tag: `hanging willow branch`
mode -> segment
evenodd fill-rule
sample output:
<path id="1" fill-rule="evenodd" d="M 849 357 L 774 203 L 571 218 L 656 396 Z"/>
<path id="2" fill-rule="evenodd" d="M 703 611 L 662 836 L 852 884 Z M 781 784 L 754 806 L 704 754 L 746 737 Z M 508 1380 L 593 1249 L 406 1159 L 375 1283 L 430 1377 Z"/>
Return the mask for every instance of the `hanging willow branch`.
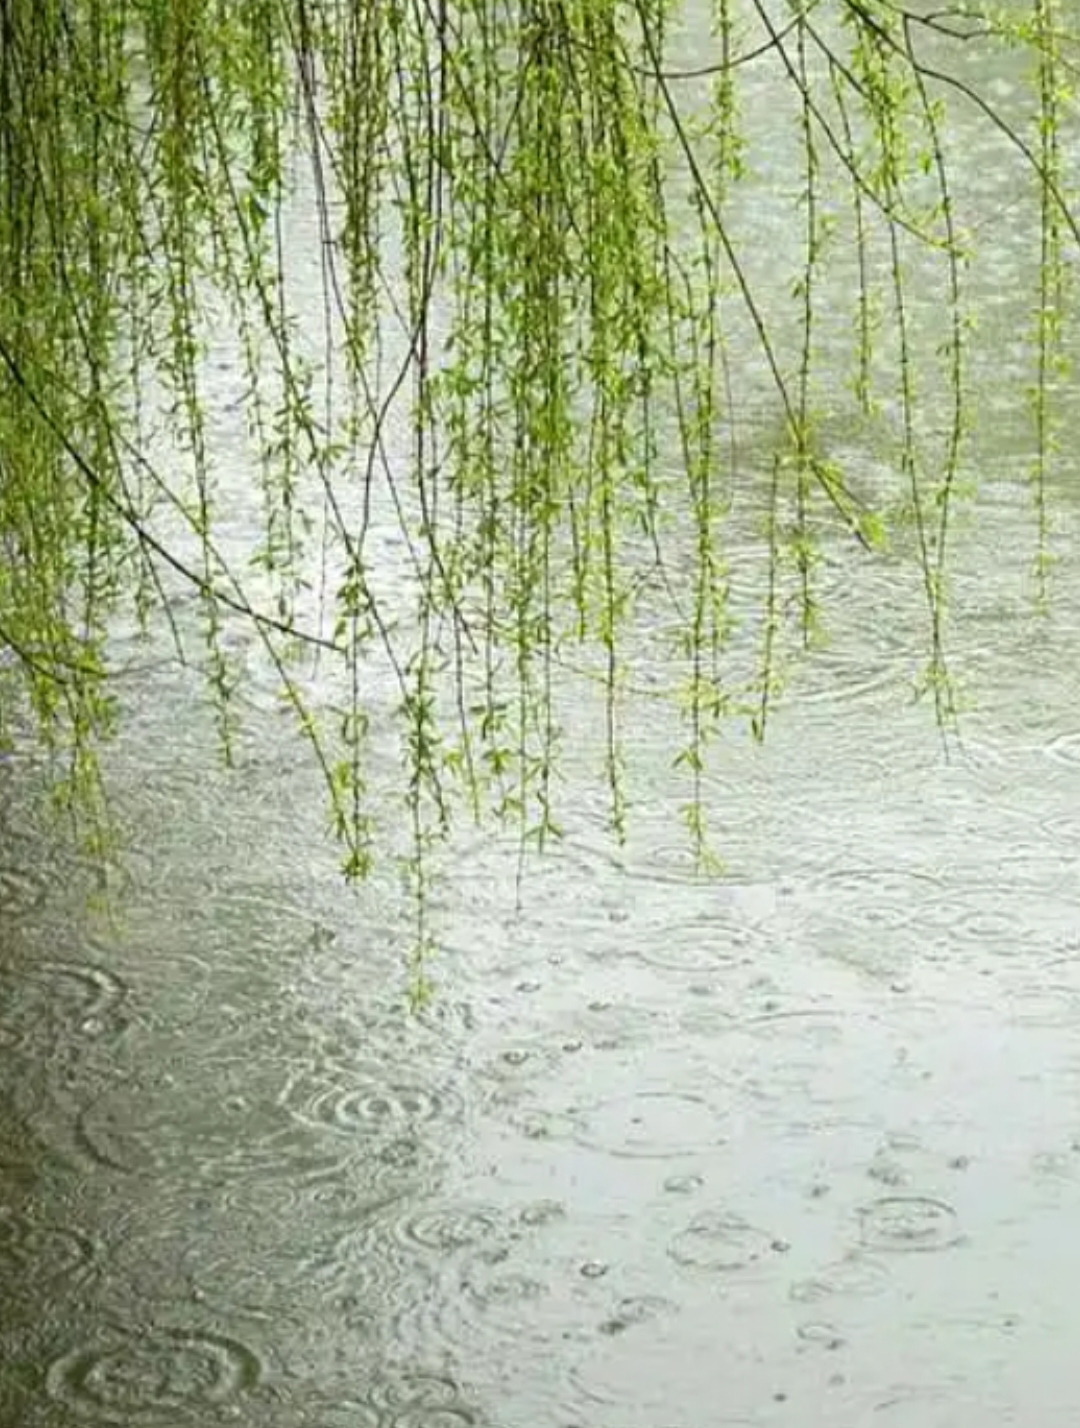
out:
<path id="1" fill-rule="evenodd" d="M 1075 124 L 1076 20 L 1055 0 L 1023 8 L 921 12 L 890 0 L 499 0 L 391 0 L 381 5 L 275 0 L 0 0 L 0 739 L 26 707 L 40 736 L 66 759 L 68 791 L 78 800 L 96 786 L 95 750 L 114 722 L 110 621 L 127 604 L 202 671 L 228 751 L 241 675 L 226 635 L 243 626 L 261 643 L 323 774 L 350 875 L 369 869 L 379 835 L 367 740 L 388 691 L 398 723 L 419 949 L 429 946 L 430 862 L 458 807 L 513 820 L 523 849 L 560 835 L 557 774 L 566 752 L 565 671 L 585 666 L 602 690 L 602 761 L 612 829 L 622 838 L 631 812 L 624 729 L 642 619 L 672 631 L 673 759 L 690 783 L 685 817 L 698 858 L 710 858 L 704 772 L 722 720 L 747 711 L 760 738 L 792 650 L 813 644 L 823 609 L 816 575 L 825 544 L 846 541 L 871 561 L 899 507 L 910 522 L 928 605 L 926 678 L 943 724 L 955 717 L 946 643 L 950 514 L 965 471 L 972 226 L 959 211 L 947 102 L 1004 138 L 1030 177 L 1038 276 L 1031 350 L 1032 474 L 1040 577 L 1052 563 L 1048 487 L 1069 320 L 1066 245 L 1080 243 L 1067 127 Z M 852 420 L 891 435 L 897 490 L 873 497 L 822 442 L 820 417 L 847 410 L 820 382 L 830 266 L 854 254 Z M 769 573 L 758 618 L 756 674 L 734 663 L 725 542 L 731 504 L 747 485 L 759 492 Z M 756 258 L 776 235 L 753 228 L 762 159 L 775 147 L 789 156 L 794 267 L 768 282 Z M 1033 75 L 1028 113 L 1003 113 L 971 77 L 973 56 L 1007 48 Z M 309 699 L 291 673 L 296 649 L 319 651 L 324 697 Z M 229 461 L 222 459 L 221 372 L 238 398 Z M 741 435 L 765 401 L 771 436 L 752 459 Z M 929 342 L 913 314 L 931 284 L 942 325 Z"/>

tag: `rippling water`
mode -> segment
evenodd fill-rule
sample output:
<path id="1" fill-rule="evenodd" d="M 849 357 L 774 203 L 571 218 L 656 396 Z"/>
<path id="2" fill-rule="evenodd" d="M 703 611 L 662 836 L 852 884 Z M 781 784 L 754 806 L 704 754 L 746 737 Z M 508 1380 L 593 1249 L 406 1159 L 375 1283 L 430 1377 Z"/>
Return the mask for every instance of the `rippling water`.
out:
<path id="1" fill-rule="evenodd" d="M 354 894 L 340 889 L 314 789 L 259 677 L 250 691 L 237 773 L 212 774 L 213 723 L 174 673 L 129 680 L 134 717 L 109 760 L 129 847 L 121 878 L 83 864 L 38 814 L 39 773 L 25 757 L 0 763 L 0 1422 L 12 1428 L 107 1424 L 186 1428 L 680 1428 L 734 1425 L 1073 1428 L 1080 1406 L 1076 1374 L 1080 1105 L 1080 659 L 1080 571 L 1062 566 L 1048 616 L 1029 609 L 1028 495 L 998 466 L 987 434 L 988 485 L 967 516 L 976 538 L 957 558 L 952 635 L 975 701 L 950 752 L 907 695 L 919 658 L 917 584 L 894 563 L 827 551 L 831 642 L 791 672 L 791 695 L 762 750 L 735 731 L 718 746 L 707 790 L 728 872 L 722 881 L 698 880 L 680 834 L 680 792 L 646 692 L 627 718 L 628 754 L 640 779 L 628 845 L 610 846 L 591 771 L 570 766 L 565 843 L 529 865 L 519 899 L 517 850 L 498 836 L 460 838 L 435 894 L 445 942 L 436 1004 L 417 1017 L 403 1009 L 400 953 L 410 933 L 392 867 Z M 749 540 L 732 551 L 733 602 L 750 612 L 762 568 Z M 992 206 L 991 164 L 973 164 L 979 201 Z M 584 745 L 603 724 L 583 699 Z M 1061 538 L 1076 537 L 1077 511 L 1063 504 Z M 664 679 L 644 658 L 643 688 Z"/>
<path id="2" fill-rule="evenodd" d="M 517 850 L 498 837 L 462 838 L 437 892 L 446 939 L 439 1001 L 419 1017 L 400 1005 L 403 915 L 390 872 L 352 895 L 339 887 L 301 776 L 279 777 L 267 730 L 262 757 L 232 776 L 204 777 L 208 722 L 195 711 L 178 727 L 148 684 L 135 729 L 112 755 L 119 803 L 133 834 L 127 877 L 103 903 L 99 880 L 34 813 L 34 768 L 7 764 L 0 923 L 0 1422 L 43 1428 L 92 1423 L 293 1428 L 739 1424 L 1062 1424 L 1075 1420 L 1074 1213 L 1080 1189 L 1080 901 L 1076 879 L 1080 765 L 1072 757 L 1072 627 L 1080 610 L 1080 578 L 1066 569 L 1039 638 L 1057 664 L 1030 719 L 1031 655 L 1008 621 L 957 626 L 978 652 L 981 700 L 949 758 L 923 709 L 911 709 L 834 664 L 828 698 L 792 704 L 762 751 L 734 739 L 720 751 L 712 793 L 729 820 L 723 881 L 696 879 L 677 835 L 678 797 L 660 762 L 625 849 L 610 847 L 585 795 L 574 832 L 516 888 Z"/>

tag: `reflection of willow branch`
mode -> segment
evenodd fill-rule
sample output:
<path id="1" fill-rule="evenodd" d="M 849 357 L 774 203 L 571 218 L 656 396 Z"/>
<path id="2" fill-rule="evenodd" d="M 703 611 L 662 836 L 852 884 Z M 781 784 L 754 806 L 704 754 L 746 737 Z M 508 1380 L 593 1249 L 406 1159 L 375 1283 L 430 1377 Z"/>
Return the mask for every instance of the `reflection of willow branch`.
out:
<path id="1" fill-rule="evenodd" d="M 994 106 L 981 96 L 971 85 L 955 76 L 918 61 L 909 30 L 914 17 L 902 11 L 906 45 L 899 44 L 864 7 L 860 0 L 843 0 L 849 9 L 889 48 L 911 68 L 912 72 L 926 80 L 933 80 L 961 94 L 977 107 L 1023 156 L 1053 199 L 1080 248 L 1080 223 L 1074 215 L 1059 185 L 1018 131 L 1003 118 Z"/>
<path id="2" fill-rule="evenodd" d="M 141 546 L 156 556 L 205 597 L 251 620 L 261 629 L 273 631 L 305 644 L 341 653 L 339 645 L 314 633 L 302 630 L 255 609 L 243 596 L 241 587 L 220 556 L 213 552 L 215 561 L 238 593 L 231 594 L 193 570 L 150 531 L 130 504 L 118 497 L 80 449 L 28 380 L 17 358 L 4 339 L 0 336 L 0 357 L 12 380 L 61 446 L 85 481 L 132 532 Z M 161 488 L 182 509 L 178 499 L 161 483 Z M 144 470 L 153 474 L 150 464 L 140 457 Z"/>
<path id="3" fill-rule="evenodd" d="M 794 436 L 798 430 L 798 417 L 778 360 L 764 319 L 709 185 L 701 168 L 670 88 L 662 78 L 656 44 L 645 16 L 641 16 L 643 38 L 652 63 L 652 71 L 701 202 L 709 213 L 753 326 L 784 410 L 787 431 Z M 846 501 L 855 502 L 854 495 L 844 487 L 839 488 L 815 475 L 819 485 L 849 531 L 866 548 L 868 544 Z"/>

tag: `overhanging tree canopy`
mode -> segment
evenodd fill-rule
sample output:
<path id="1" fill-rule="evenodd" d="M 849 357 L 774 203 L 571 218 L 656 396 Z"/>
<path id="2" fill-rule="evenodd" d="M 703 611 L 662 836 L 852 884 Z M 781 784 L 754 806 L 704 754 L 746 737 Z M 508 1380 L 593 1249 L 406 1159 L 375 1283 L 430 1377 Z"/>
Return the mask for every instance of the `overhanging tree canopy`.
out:
<path id="1" fill-rule="evenodd" d="M 117 715 L 108 636 L 118 609 L 171 623 L 177 652 L 207 678 L 228 750 L 237 671 L 227 632 L 240 619 L 254 628 L 323 771 L 349 874 L 363 874 L 373 853 L 364 755 L 376 667 L 393 681 L 416 866 L 448 825 L 455 797 L 496 808 L 541 842 L 556 826 L 551 783 L 560 741 L 553 668 L 571 641 L 600 655 L 612 825 L 625 822 L 619 710 L 634 611 L 667 605 L 684 680 L 676 693 L 674 751 L 696 781 L 720 719 L 735 708 L 763 735 L 787 627 L 809 642 L 817 618 L 817 551 L 831 527 L 872 554 L 901 518 L 922 571 L 927 611 L 926 681 L 943 721 L 952 715 L 944 639 L 949 518 L 964 469 L 970 308 L 965 280 L 980 251 L 953 197 L 966 157 L 949 145 L 947 105 L 969 105 L 1020 160 L 1037 267 L 1031 347 L 1032 493 L 1038 518 L 1037 567 L 1049 564 L 1046 476 L 1054 445 L 1052 397 L 1065 352 L 1066 245 L 1078 239 L 1066 162 L 1080 30 L 1060 0 L 943 9 L 888 0 L 716 0 L 711 6 L 653 0 L 386 0 L 0 0 L 0 738 L 28 704 L 37 732 L 65 758 L 67 791 L 85 803 L 96 790 L 95 746 Z M 723 527 L 737 462 L 729 439 L 740 401 L 730 366 L 733 343 L 775 412 L 766 476 L 769 577 L 752 680 L 731 679 Z M 835 262 L 851 270 L 851 418 L 886 413 L 896 487 L 885 500 L 859 487 L 814 433 L 824 277 Z M 799 253 L 794 287 L 762 282 L 749 192 L 762 192 L 761 154 L 780 142 L 796 157 L 784 238 Z M 1022 108 L 1001 112 L 970 77 L 972 54 L 1009 54 L 1030 85 Z M 320 650 L 333 695 L 311 703 L 289 664 L 296 647 Z M 261 514 L 237 529 L 228 469 L 246 461 Z M 223 391 L 241 409 L 248 453 L 222 458 Z M 928 374 L 911 310 L 930 285 L 937 318 Z M 202 647 L 173 615 L 185 592 L 197 597 Z M 687 822 L 703 855 L 706 823 L 696 782 Z M 937 389 L 934 423 L 922 421 L 921 393 Z"/>

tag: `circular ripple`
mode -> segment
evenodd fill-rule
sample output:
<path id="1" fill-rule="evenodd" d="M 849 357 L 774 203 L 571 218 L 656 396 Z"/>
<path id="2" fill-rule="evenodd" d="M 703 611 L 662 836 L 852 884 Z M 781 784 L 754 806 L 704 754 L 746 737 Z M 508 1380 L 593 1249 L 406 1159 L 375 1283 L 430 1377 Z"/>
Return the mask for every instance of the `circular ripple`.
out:
<path id="1" fill-rule="evenodd" d="M 186 1411 L 205 1410 L 229 1403 L 257 1386 L 262 1372 L 257 1355 L 235 1340 L 203 1333 L 159 1330 L 132 1333 L 104 1346 L 78 1349 L 55 1362 L 48 1371 L 49 1393 L 74 1410 L 105 1421 L 122 1423 L 164 1417 Z"/>
<path id="2" fill-rule="evenodd" d="M 503 1048 L 494 1056 L 485 1061 L 478 1069 L 478 1075 L 498 1088 L 518 1085 L 535 1080 L 541 1081 L 555 1073 L 559 1069 L 564 1054 L 560 1048 L 541 1042 L 524 1041 Z"/>
<path id="3" fill-rule="evenodd" d="M 341 1173 L 353 1148 L 292 1120 L 281 1108 L 264 1102 L 252 1103 L 242 1096 L 230 1096 L 227 1089 L 190 1088 L 180 1082 L 166 1081 L 155 1087 L 120 1086 L 83 1109 L 76 1120 L 76 1137 L 83 1152 L 98 1165 L 130 1175 L 174 1171 L 197 1176 L 209 1174 L 250 1175 L 304 1179 Z"/>
<path id="4" fill-rule="evenodd" d="M 931 875 L 895 869 L 864 867 L 842 869 L 826 873 L 795 899 L 796 907 L 801 903 L 809 910 L 819 911 L 830 917 L 857 921 L 860 926 L 878 929 L 903 926 L 918 915 L 920 908 L 930 899 L 941 894 L 941 882 Z"/>
<path id="5" fill-rule="evenodd" d="M 735 1215 L 722 1212 L 705 1212 L 692 1220 L 687 1227 L 674 1237 L 668 1247 L 669 1256 L 680 1265 L 713 1272 L 725 1272 L 743 1269 L 763 1259 L 773 1250 L 774 1242 L 772 1237 Z"/>
<path id="6" fill-rule="evenodd" d="M 458 1385 L 449 1377 L 433 1373 L 413 1373 L 390 1377 L 375 1385 L 366 1397 L 366 1403 L 376 1411 L 384 1428 L 462 1428 L 478 1421 L 476 1413 L 466 1402 Z"/>
<path id="7" fill-rule="evenodd" d="M 1037 983 L 1008 989 L 1008 1006 L 1009 1020 L 1016 1026 L 1048 1029 L 1080 1025 L 1080 993 L 1071 988 L 1055 985 L 1041 985 Z"/>
<path id="8" fill-rule="evenodd" d="M 881 1251 L 930 1251 L 944 1249 L 956 1244 L 960 1237 L 957 1230 L 955 1211 L 945 1202 L 925 1197 L 894 1196 L 880 1199 L 860 1210 L 861 1233 L 863 1242 L 868 1248 Z"/>
<path id="9" fill-rule="evenodd" d="M 86 1236 L 66 1228 L 40 1224 L 29 1218 L 0 1208 L 0 1278 L 9 1286 L 18 1285 L 26 1276 L 31 1275 L 35 1285 L 62 1281 L 69 1286 L 87 1273 L 95 1256 L 94 1246 Z"/>
<path id="10" fill-rule="evenodd" d="M 475 1254 L 463 1270 L 461 1277 L 461 1288 L 472 1304 L 482 1311 L 505 1308 L 543 1298 L 547 1292 L 546 1286 L 530 1276 L 508 1267 L 509 1256 L 505 1250 L 495 1250 Z"/>
<path id="11" fill-rule="evenodd" d="M 814 1303 L 834 1297 L 869 1298 L 883 1293 L 893 1281 L 886 1267 L 857 1253 L 849 1257 L 824 1267 L 812 1276 L 793 1282 L 789 1290 L 789 1298 L 800 1303 Z"/>
<path id="12" fill-rule="evenodd" d="M 672 844 L 657 840 L 640 852 L 620 850 L 610 855 L 610 862 L 618 879 L 627 880 L 634 886 L 649 886 L 691 890 L 701 888 L 704 876 L 688 839 Z"/>
<path id="13" fill-rule="evenodd" d="M 338 1228 L 346 1228 L 398 1201 L 411 1187 L 411 1182 L 388 1183 L 385 1176 L 371 1173 L 379 1166 L 385 1167 L 391 1162 L 385 1157 L 375 1163 L 346 1163 L 334 1174 L 289 1187 L 290 1212 L 300 1214 L 306 1222 Z M 267 1184 L 281 1198 L 280 1187 L 271 1179 Z"/>
<path id="14" fill-rule="evenodd" d="M 206 1243 L 200 1251 L 189 1248 L 183 1259 L 184 1277 L 202 1301 L 221 1314 L 250 1316 L 281 1326 L 291 1321 L 333 1322 L 339 1330 L 373 1332 L 391 1310 L 409 1273 L 399 1254 L 364 1231 L 331 1234 L 305 1227 L 303 1244 L 298 1246 L 290 1234 L 250 1231 L 243 1241 L 228 1242 L 225 1253 L 214 1253 L 214 1245 Z"/>
<path id="15" fill-rule="evenodd" d="M 636 1094 L 600 1103 L 581 1111 L 577 1138 L 581 1144 L 617 1156 L 631 1158 L 665 1158 L 721 1145 L 725 1139 L 722 1133 L 724 1121 L 719 1112 L 704 1098 L 688 1094 L 662 1091 L 644 1091 Z"/>
<path id="16" fill-rule="evenodd" d="M 124 984 L 112 974 L 98 966 L 52 961 L 17 970 L 10 968 L 0 970 L 0 1044 L 30 1044 L 43 1035 L 51 1038 L 58 1034 L 68 1037 L 98 1038 L 115 1025 L 115 1012 L 127 993 Z"/>
<path id="17" fill-rule="evenodd" d="M 533 1272 L 540 1266 L 535 1256 L 517 1258 L 512 1237 L 506 1244 L 488 1244 L 431 1260 L 398 1260 L 396 1277 L 390 1288 L 393 1306 L 384 1306 L 378 1323 L 390 1323 L 396 1341 L 440 1345 L 455 1357 L 462 1353 L 490 1355 L 498 1362 L 523 1342 L 536 1342 L 550 1331 L 561 1335 L 566 1328 L 566 1305 L 554 1302 L 551 1286 Z"/>
<path id="18" fill-rule="evenodd" d="M 479 1421 L 475 1412 L 464 1403 L 460 1403 L 436 1408 L 424 1407 L 403 1409 L 387 1420 L 388 1428 L 468 1428 Z"/>
<path id="19" fill-rule="evenodd" d="M 985 949 L 1005 953 L 1024 953 L 1039 945 L 1057 945 L 1055 939 L 1076 929 L 1080 908 L 1056 894 L 1043 894 L 1030 890 L 989 885 L 968 888 L 926 905 L 920 912 L 914 926 L 923 937 L 944 936 L 950 940 L 974 944 Z"/>
<path id="20" fill-rule="evenodd" d="M 635 939 L 632 953 L 643 963 L 664 970 L 693 973 L 706 973 L 750 957 L 761 941 L 761 930 L 740 921 L 734 914 L 722 912 L 706 921 L 696 918 L 682 922 L 673 921 L 651 935 Z"/>
<path id="21" fill-rule="evenodd" d="M 389 1139 L 422 1125 L 458 1119 L 461 1113 L 460 1103 L 452 1092 L 388 1078 L 384 1069 L 351 1069 L 337 1073 L 299 1075 L 290 1082 L 283 1096 L 283 1104 L 296 1119 L 314 1128 L 330 1129 L 377 1140 Z"/>
<path id="22" fill-rule="evenodd" d="M 398 1237 L 408 1245 L 442 1254 L 451 1254 L 461 1250 L 472 1248 L 495 1239 L 499 1232 L 498 1212 L 482 1205 L 452 1204 L 410 1214 L 395 1227 Z"/>

